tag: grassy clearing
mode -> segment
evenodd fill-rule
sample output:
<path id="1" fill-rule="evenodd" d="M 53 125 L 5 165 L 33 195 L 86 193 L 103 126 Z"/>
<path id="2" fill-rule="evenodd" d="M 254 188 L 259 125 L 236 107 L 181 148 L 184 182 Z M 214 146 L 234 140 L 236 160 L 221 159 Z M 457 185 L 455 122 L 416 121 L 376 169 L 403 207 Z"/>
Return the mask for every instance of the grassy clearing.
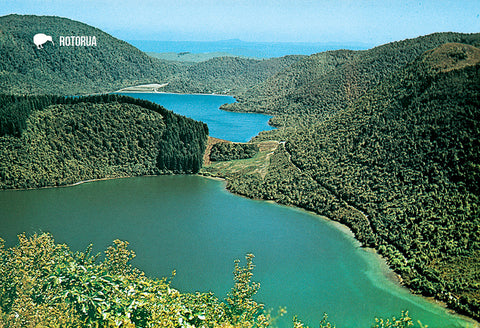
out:
<path id="1" fill-rule="evenodd" d="M 259 153 L 253 157 L 248 159 L 216 162 L 211 162 L 207 155 L 204 163 L 206 163 L 199 173 L 208 176 L 227 178 L 237 174 L 246 175 L 253 174 L 260 175 L 263 179 L 268 171 L 270 164 L 270 158 L 277 148 L 280 143 L 277 141 L 263 141 L 258 143 L 259 149 Z"/>

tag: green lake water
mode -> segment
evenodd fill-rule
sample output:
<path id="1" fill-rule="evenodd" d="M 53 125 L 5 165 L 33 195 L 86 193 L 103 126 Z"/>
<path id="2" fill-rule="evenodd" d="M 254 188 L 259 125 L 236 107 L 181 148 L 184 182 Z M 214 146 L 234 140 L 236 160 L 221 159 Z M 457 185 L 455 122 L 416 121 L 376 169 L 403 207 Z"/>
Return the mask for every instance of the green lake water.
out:
<path id="1" fill-rule="evenodd" d="M 431 327 L 462 327 L 465 322 L 421 298 L 412 295 L 386 278 L 385 268 L 375 255 L 362 249 L 352 237 L 335 227 L 333 223 L 303 211 L 262 201 L 251 200 L 228 193 L 223 182 L 196 176 L 157 176 L 92 182 L 70 187 L 20 191 L 0 191 L 0 236 L 10 245 L 16 244 L 16 235 L 22 232 L 51 232 L 57 242 L 66 243 L 74 250 L 83 250 L 92 242 L 96 252 L 101 252 L 115 239 L 127 240 L 137 255 L 133 264 L 152 276 L 170 276 L 174 269 L 177 273 L 171 285 L 182 291 L 212 291 L 222 298 L 233 285 L 233 261 L 251 252 L 255 254 L 254 279 L 262 284 L 257 300 L 266 303 L 268 308 L 287 307 L 288 314 L 279 322 L 281 327 L 291 326 L 291 318 L 295 313 L 305 322 L 315 327 L 325 311 L 338 327 L 371 327 L 375 316 L 397 315 L 407 308 L 412 317 Z"/>

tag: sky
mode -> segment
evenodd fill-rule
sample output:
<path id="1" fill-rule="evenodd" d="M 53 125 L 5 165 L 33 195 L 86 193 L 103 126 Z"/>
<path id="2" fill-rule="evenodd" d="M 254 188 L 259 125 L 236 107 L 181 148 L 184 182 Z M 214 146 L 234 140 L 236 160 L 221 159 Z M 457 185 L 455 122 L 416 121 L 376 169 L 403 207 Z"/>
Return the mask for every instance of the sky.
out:
<path id="1" fill-rule="evenodd" d="M 15 13 L 19 14 L 52 15 L 65 17 L 83 22 L 101 29 L 120 39 L 129 40 L 196 41 L 213 41 L 231 39 L 240 39 L 244 41 L 282 42 L 358 42 L 376 45 L 432 33 L 449 31 L 470 33 L 480 31 L 480 0 L 397 0 L 369 1 L 355 0 L 319 1 L 305 0 L 298 1 L 290 0 L 149 0 L 142 1 L 106 0 L 0 0 L 0 15 Z"/>

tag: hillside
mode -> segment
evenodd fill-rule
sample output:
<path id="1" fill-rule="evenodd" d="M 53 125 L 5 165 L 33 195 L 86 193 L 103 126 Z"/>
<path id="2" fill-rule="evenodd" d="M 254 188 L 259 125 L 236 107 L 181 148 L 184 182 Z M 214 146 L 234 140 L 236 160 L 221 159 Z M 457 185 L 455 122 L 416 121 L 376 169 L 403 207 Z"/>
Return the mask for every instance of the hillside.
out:
<path id="1" fill-rule="evenodd" d="M 137 84 L 168 83 L 164 91 L 236 94 L 239 103 L 223 106 L 227 110 L 256 111 L 275 115 L 274 124 L 291 127 L 261 135 L 258 140 L 276 137 L 266 151 L 252 159 L 261 164 L 232 172 L 207 172 L 214 175 L 229 176 L 229 190 L 251 197 L 267 199 L 308 209 L 348 225 L 363 244 L 378 249 L 402 277 L 404 283 L 415 291 L 445 301 L 451 308 L 475 318 L 480 319 L 480 276 L 479 166 L 480 50 L 480 34 L 441 33 L 392 43 L 364 51 L 337 50 L 308 56 L 290 56 L 267 60 L 221 57 L 195 64 L 183 64 L 157 60 L 93 27 L 64 18 L 9 15 L 0 19 L 0 189 L 66 185 L 83 180 L 151 174 L 194 173 L 200 169 L 208 131 L 204 124 L 174 114 L 155 104 L 126 97 L 105 95 L 75 98 L 56 96 L 24 96 L 30 94 L 76 95 L 116 89 Z M 0 317 L 14 319 L 13 305 L 39 305 L 29 286 L 18 285 L 25 294 L 21 297 L 0 290 Z M 65 319 L 86 320 L 91 314 L 92 326 L 106 319 L 94 312 L 72 307 L 72 302 L 54 303 L 41 308 L 47 318 L 50 310 L 57 315 L 68 311 Z M 13 249 L 7 256 L 0 241 L 1 276 L 19 280 L 16 264 L 22 266 Z M 57 38 L 63 35 L 95 35 L 98 46 L 61 47 Z M 195 311 L 204 304 L 221 307 L 207 295 L 195 295 L 201 300 L 193 305 L 193 296 L 184 296 Z M 55 43 L 48 42 L 39 50 L 33 42 L 33 36 L 40 31 L 53 36 Z M 185 317 L 198 323 L 199 316 L 183 303 L 174 304 L 188 311 L 180 316 L 166 316 L 177 322 Z M 238 158 L 236 146 L 221 147 L 218 159 Z M 153 281 L 131 280 L 114 272 L 117 282 L 125 283 L 123 291 L 133 282 L 153 286 Z M 86 278 L 97 279 L 97 272 L 108 276 L 110 268 L 96 267 L 90 262 L 93 275 Z M 215 324 L 236 324 L 254 320 L 236 317 Z M 60 258 L 59 270 L 68 270 L 61 264 L 75 262 L 72 255 Z M 152 287 L 151 301 L 168 287 Z M 65 290 L 57 285 L 49 297 Z M 156 307 L 147 314 L 165 315 Z M 32 271 L 34 283 L 40 272 Z M 130 296 L 116 289 L 122 298 Z M 38 243 L 24 239 L 21 243 Z"/>
<path id="2" fill-rule="evenodd" d="M 109 95 L 72 98 L 49 96 L 20 96 L 0 95 L 0 189 L 15 188 L 32 188 L 70 184 L 84 180 L 153 174 L 178 173 L 195 173 L 200 169 L 208 132 L 205 124 L 173 113 L 156 104 L 128 97 Z"/>
<path id="3" fill-rule="evenodd" d="M 446 44 L 422 56 L 406 69 L 387 80 L 357 103 L 325 123 L 291 137 L 286 145 L 293 163 L 336 196 L 366 214 L 369 220 L 380 250 L 389 257 L 393 267 L 401 273 L 406 284 L 427 295 L 434 295 L 452 303 L 451 305 L 479 318 L 479 290 L 480 248 L 479 221 L 480 145 L 478 138 L 480 131 L 479 111 L 480 107 L 480 49 L 460 44 Z M 464 309 L 465 304 L 471 304 L 470 310 Z M 393 255 L 397 250 L 402 255 Z"/>
<path id="4" fill-rule="evenodd" d="M 298 206 L 325 215 L 348 225 L 363 244 L 378 249 L 388 260 L 392 268 L 401 274 L 404 283 L 415 291 L 444 301 L 453 309 L 480 319 L 479 273 L 480 269 L 480 199 L 479 137 L 480 133 L 480 49 L 466 44 L 447 43 L 423 54 L 405 67 L 384 78 L 381 83 L 328 119 L 305 128 L 298 127 L 290 132 L 265 162 L 263 170 L 239 170 L 224 172 L 206 168 L 208 174 L 229 176 L 229 189 L 240 194 Z"/>
<path id="5" fill-rule="evenodd" d="M 169 84 L 163 89 L 163 91 L 185 93 L 205 93 L 238 94 L 257 84 L 265 81 L 269 77 L 285 69 L 305 56 L 285 56 L 285 57 L 260 60 L 237 57 L 218 57 L 192 65 L 184 71 L 172 76 L 167 80 Z"/>
<path id="6" fill-rule="evenodd" d="M 263 60 L 234 57 L 217 57 L 197 63 L 186 63 L 182 61 L 163 60 L 149 56 L 127 43 L 117 39 L 98 29 L 82 23 L 65 18 L 49 16 L 17 15 L 0 16 L 0 93 L 27 94 L 48 94 L 67 95 L 88 94 L 112 91 L 133 85 L 157 83 L 169 83 L 164 90 L 168 92 L 191 93 L 237 93 L 242 92 L 290 66 L 305 56 L 288 56 Z M 62 36 L 96 36 L 96 46 L 66 46 L 59 41 Z M 33 41 L 33 36 L 40 32 L 53 37 L 51 42 L 47 42 L 39 50 Z"/>
<path id="7" fill-rule="evenodd" d="M 269 78 L 264 82 L 254 86 L 242 94 L 237 95 L 238 103 L 225 105 L 221 107 L 228 110 L 261 112 L 277 115 L 273 122 L 277 125 L 297 125 L 299 120 L 310 123 L 329 116 L 345 108 L 394 71 L 404 66 L 426 51 L 448 42 L 456 42 L 474 45 L 480 45 L 480 34 L 436 33 L 427 36 L 390 43 L 364 51 L 350 51 L 346 50 L 330 51 L 315 54 L 300 60 L 284 70 Z"/>
<path id="8" fill-rule="evenodd" d="M 79 22 L 64 18 L 49 16 L 38 16 L 8 15 L 0 17 L 0 93 L 29 94 L 53 94 L 66 95 L 87 94 L 117 90 L 127 86 L 148 83 L 162 83 L 170 75 L 179 71 L 178 64 L 159 60 L 148 56 L 139 50 L 125 42 L 117 39 L 98 29 Z M 61 46 L 59 40 L 60 36 L 96 36 L 96 46 Z M 43 49 L 38 49 L 33 42 L 33 36 L 40 32 L 52 36 L 54 42 L 48 42 L 43 45 Z"/>

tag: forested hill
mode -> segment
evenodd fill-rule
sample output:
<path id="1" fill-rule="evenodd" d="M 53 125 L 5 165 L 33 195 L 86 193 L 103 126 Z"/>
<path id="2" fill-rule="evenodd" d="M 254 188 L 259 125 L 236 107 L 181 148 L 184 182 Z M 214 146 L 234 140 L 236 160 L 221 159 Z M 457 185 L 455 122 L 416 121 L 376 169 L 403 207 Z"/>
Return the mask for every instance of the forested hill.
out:
<path id="1" fill-rule="evenodd" d="M 31 188 L 71 184 L 82 180 L 168 173 L 195 173 L 200 169 L 209 129 L 205 124 L 173 113 L 154 103 L 128 97 L 113 95 L 102 95 L 86 97 L 69 98 L 54 96 L 22 96 L 0 95 L 0 189 L 15 188 Z"/>
<path id="2" fill-rule="evenodd" d="M 262 60 L 237 57 L 218 57 L 198 63 L 186 68 L 185 71 L 175 74 L 168 79 L 168 84 L 163 90 L 167 91 L 185 93 L 211 93 L 238 94 L 257 84 L 265 81 L 269 77 L 285 69 L 306 56 L 294 55 Z"/>
<path id="3" fill-rule="evenodd" d="M 466 34 L 450 33 L 437 33 L 412 39 L 389 43 L 366 51 L 351 51 L 345 50 L 331 51 L 315 54 L 300 60 L 284 70 L 269 78 L 264 82 L 252 87 L 245 93 L 237 96 L 238 103 L 225 105 L 224 109 L 243 111 L 255 111 L 278 115 L 275 119 L 276 124 L 281 125 L 285 115 L 294 116 L 294 119 L 287 120 L 285 124 L 298 124 L 299 120 L 310 122 L 314 122 L 345 108 L 388 75 L 412 61 L 424 52 L 448 42 L 456 42 L 474 45 L 480 45 L 480 34 Z"/>
<path id="4" fill-rule="evenodd" d="M 0 16 L 0 93 L 21 94 L 46 94 L 69 95 L 88 94 L 112 91 L 134 85 L 156 83 L 162 84 L 168 82 L 164 91 L 186 93 L 221 93 L 238 94 L 259 83 L 263 82 L 269 77 L 285 69 L 305 56 L 295 55 L 262 60 L 234 57 L 220 57 L 198 63 L 185 63 L 159 59 L 149 56 L 127 43 L 117 39 L 98 29 L 83 23 L 64 18 L 49 16 L 15 15 Z M 96 37 L 96 46 L 67 46 L 60 43 L 60 36 L 65 37 L 75 36 Z M 52 42 L 48 41 L 42 45 L 44 49 L 38 49 L 32 38 L 38 33 L 43 33 L 52 37 Z"/>
<path id="5" fill-rule="evenodd" d="M 231 190 L 253 197 L 268 199 L 305 208 L 347 224 L 363 244 L 374 247 L 385 256 L 393 269 L 400 273 L 405 284 L 418 292 L 441 299 L 454 309 L 479 319 L 480 313 L 480 154 L 480 49 L 466 44 L 448 43 L 424 53 L 404 68 L 394 72 L 360 98 L 327 120 L 302 128 L 291 129 L 284 146 L 280 145 L 270 158 L 268 172 L 262 176 L 254 172 L 241 176 L 235 172 L 229 184 Z"/>
<path id="6" fill-rule="evenodd" d="M 123 87 L 144 83 L 161 83 L 170 75 L 180 70 L 175 63 L 152 58 L 125 42 L 117 39 L 98 29 L 79 22 L 64 18 L 49 16 L 40 16 L 9 15 L 0 17 L 0 93 L 29 94 L 57 94 L 66 95 L 87 94 L 117 90 Z M 96 46 L 61 46 L 59 40 L 60 36 L 96 36 Z M 37 49 L 32 38 L 38 33 L 43 33 L 52 37 L 53 43 L 49 41 L 44 44 L 42 49 Z"/>

